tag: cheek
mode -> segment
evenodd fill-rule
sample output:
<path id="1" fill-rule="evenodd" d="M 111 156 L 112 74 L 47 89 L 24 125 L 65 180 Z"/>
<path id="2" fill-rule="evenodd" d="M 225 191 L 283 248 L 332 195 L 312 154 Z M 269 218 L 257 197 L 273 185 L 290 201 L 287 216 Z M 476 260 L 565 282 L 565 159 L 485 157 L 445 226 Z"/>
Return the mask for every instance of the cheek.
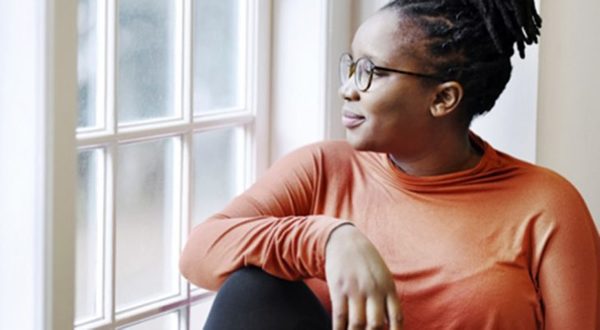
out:
<path id="1" fill-rule="evenodd" d="M 361 100 L 368 114 L 374 117 L 378 117 L 392 115 L 398 112 L 397 110 L 401 108 L 403 102 L 402 98 L 398 93 L 394 93 L 393 91 L 380 90 L 377 92 L 365 94 L 363 99 Z"/>
<path id="2" fill-rule="evenodd" d="M 379 112 L 384 113 L 391 109 L 404 108 L 416 108 L 418 105 L 423 106 L 425 102 L 425 92 L 412 77 L 408 77 L 400 75 L 395 75 L 389 77 L 383 78 L 376 84 L 372 84 L 370 91 L 364 94 L 365 101 L 370 104 L 374 112 Z"/>
<path id="3" fill-rule="evenodd" d="M 431 118 L 428 107 L 423 95 L 416 93 L 395 93 L 391 92 L 385 97 L 374 97 L 370 99 L 368 104 L 369 108 L 370 129 L 377 131 L 378 138 L 387 140 L 394 139 L 411 140 L 419 137 L 422 133 L 426 131 Z"/>
<path id="4" fill-rule="evenodd" d="M 426 110 L 420 102 L 416 102 L 415 96 L 403 95 L 399 93 L 393 94 L 386 94 L 386 97 L 374 97 L 368 100 L 368 113 L 371 120 L 379 126 L 393 126 L 400 125 L 407 122 L 413 122 L 423 115 Z"/>

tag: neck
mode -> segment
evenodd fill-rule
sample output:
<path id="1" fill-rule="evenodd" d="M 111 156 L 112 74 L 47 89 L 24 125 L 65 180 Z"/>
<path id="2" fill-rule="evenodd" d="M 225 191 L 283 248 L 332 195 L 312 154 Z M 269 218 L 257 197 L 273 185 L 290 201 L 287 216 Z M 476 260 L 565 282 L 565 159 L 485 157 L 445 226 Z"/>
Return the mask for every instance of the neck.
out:
<path id="1" fill-rule="evenodd" d="M 468 131 L 465 134 L 453 139 L 449 138 L 439 139 L 440 142 L 433 145 L 425 152 L 417 157 L 405 158 L 399 157 L 391 152 L 388 156 L 399 169 L 408 174 L 414 176 L 431 176 L 451 173 L 469 169 L 475 167 L 480 161 L 482 154 L 478 147 L 470 141 Z"/>

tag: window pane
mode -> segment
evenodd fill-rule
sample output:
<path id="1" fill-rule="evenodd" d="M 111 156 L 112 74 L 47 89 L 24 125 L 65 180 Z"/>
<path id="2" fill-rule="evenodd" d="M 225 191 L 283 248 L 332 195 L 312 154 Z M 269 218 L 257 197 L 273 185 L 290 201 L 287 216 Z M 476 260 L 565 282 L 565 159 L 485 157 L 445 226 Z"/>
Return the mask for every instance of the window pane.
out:
<path id="1" fill-rule="evenodd" d="M 96 101 L 96 74 L 97 30 L 96 21 L 97 9 L 96 0 L 79 0 L 78 5 L 78 105 L 79 109 L 78 122 L 78 127 L 92 127 L 98 125 L 97 120 L 95 103 Z"/>
<path id="2" fill-rule="evenodd" d="M 178 312 L 174 312 L 169 314 L 148 320 L 137 324 L 133 326 L 122 328 L 120 329 L 137 330 L 179 330 L 179 317 Z"/>
<path id="3" fill-rule="evenodd" d="M 99 315 L 99 306 L 98 302 L 102 293 L 99 273 L 102 269 L 99 246 L 101 233 L 99 229 L 102 222 L 102 210 L 103 206 L 100 201 L 102 196 L 102 167 L 101 163 L 102 155 L 101 149 L 80 151 L 78 155 L 78 178 L 76 211 L 77 209 L 76 226 L 76 302 L 75 307 L 76 323 L 94 318 Z"/>
<path id="4" fill-rule="evenodd" d="M 244 166 L 243 161 L 243 128 L 228 128 L 194 134 L 194 153 L 195 195 L 193 219 L 195 225 L 214 213 L 221 210 L 238 192 L 242 182 Z"/>
<path id="5" fill-rule="evenodd" d="M 241 46 L 244 36 L 239 32 L 244 30 L 242 19 L 240 0 L 199 0 L 194 2 L 194 105 L 195 113 L 199 113 L 222 108 L 227 108 L 241 105 L 243 101 L 244 71 L 242 62 L 244 51 Z"/>
<path id="6" fill-rule="evenodd" d="M 120 0 L 119 5 L 118 38 L 118 52 L 119 70 L 117 87 L 118 117 L 120 123 L 150 119 L 160 117 L 170 117 L 175 116 L 174 101 L 174 58 L 175 47 L 174 43 L 175 1 L 169 0 Z"/>
<path id="7" fill-rule="evenodd" d="M 214 296 L 201 300 L 195 304 L 191 307 L 190 324 L 190 329 L 203 329 L 207 319 L 208 314 L 214 300 Z"/>
<path id="8" fill-rule="evenodd" d="M 178 140 L 172 138 L 161 140 L 124 145 L 119 148 L 118 157 L 116 216 L 116 303 L 117 311 L 178 293 L 177 245 L 176 220 L 174 214 L 176 190 L 173 185 L 179 180 L 176 176 L 176 163 L 180 161 L 175 155 L 175 144 Z"/>

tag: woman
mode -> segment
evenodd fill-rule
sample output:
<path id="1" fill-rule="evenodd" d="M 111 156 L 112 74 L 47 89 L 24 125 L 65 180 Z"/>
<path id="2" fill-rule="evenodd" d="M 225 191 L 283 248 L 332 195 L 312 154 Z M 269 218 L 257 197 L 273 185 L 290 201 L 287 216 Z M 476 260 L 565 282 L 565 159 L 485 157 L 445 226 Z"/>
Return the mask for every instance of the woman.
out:
<path id="1" fill-rule="evenodd" d="M 531 0 L 423 1 L 394 0 L 361 25 L 352 42 L 352 55 L 346 54 L 340 60 L 342 84 L 339 92 L 345 101 L 342 120 L 347 130 L 347 142 L 324 142 L 305 147 L 281 159 L 255 185 L 193 231 L 181 258 L 181 272 L 194 284 L 219 291 L 207 324 L 208 329 L 327 329 L 381 329 L 567 329 L 600 329 L 600 243 L 598 233 L 582 198 L 570 183 L 553 172 L 516 159 L 496 150 L 468 130 L 472 118 L 490 110 L 510 78 L 513 46 L 523 58 L 525 45 L 537 42 L 541 21 Z"/>

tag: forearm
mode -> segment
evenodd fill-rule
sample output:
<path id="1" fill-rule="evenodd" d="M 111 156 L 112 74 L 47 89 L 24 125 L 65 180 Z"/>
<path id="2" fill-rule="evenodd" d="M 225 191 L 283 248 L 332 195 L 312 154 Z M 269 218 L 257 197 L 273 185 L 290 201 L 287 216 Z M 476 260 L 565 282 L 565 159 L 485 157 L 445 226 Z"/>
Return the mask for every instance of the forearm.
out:
<path id="1" fill-rule="evenodd" d="M 180 268 L 183 275 L 196 285 L 214 290 L 218 288 L 232 271 L 247 266 L 256 266 L 275 276 L 290 280 L 314 277 L 324 278 L 324 258 L 326 241 L 332 230 L 347 222 L 325 216 L 316 215 L 314 216 L 296 216 L 280 217 L 260 216 L 244 218 L 210 219 L 195 228 L 191 234 L 182 254 Z"/>

